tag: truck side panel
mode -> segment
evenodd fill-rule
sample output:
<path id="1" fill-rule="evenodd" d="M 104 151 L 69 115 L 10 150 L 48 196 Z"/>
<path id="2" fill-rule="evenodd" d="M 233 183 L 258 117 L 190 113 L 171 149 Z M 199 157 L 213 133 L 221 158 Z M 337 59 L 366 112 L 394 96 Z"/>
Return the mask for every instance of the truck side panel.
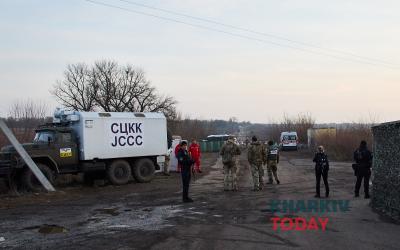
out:
<path id="1" fill-rule="evenodd" d="M 95 113 L 88 113 L 82 112 L 79 123 L 76 125 L 75 130 L 79 135 L 80 147 L 80 160 L 124 158 L 164 155 L 167 153 L 167 127 L 165 117 L 161 114 L 144 114 L 148 117 L 135 117 L 133 113 L 109 113 L 112 117 L 102 117 Z"/>

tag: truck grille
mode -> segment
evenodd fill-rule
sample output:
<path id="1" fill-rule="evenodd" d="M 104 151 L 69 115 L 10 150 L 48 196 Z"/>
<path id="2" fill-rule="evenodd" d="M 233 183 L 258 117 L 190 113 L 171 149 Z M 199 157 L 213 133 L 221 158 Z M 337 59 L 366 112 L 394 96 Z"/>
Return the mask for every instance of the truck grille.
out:
<path id="1" fill-rule="evenodd" d="M 7 153 L 0 153 L 0 161 L 4 160 L 9 161 L 11 160 L 11 154 Z"/>

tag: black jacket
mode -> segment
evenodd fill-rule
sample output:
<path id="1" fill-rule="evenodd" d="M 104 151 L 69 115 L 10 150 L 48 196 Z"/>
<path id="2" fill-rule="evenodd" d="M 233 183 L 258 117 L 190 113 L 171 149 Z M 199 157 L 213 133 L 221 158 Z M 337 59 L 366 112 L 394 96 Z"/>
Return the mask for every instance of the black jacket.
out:
<path id="1" fill-rule="evenodd" d="M 315 164 L 316 169 L 326 171 L 330 170 L 329 169 L 329 162 L 328 157 L 326 153 L 317 152 L 314 157 L 313 162 L 315 162 L 316 166 Z"/>
<path id="2" fill-rule="evenodd" d="M 178 161 L 181 166 L 186 168 L 187 167 L 191 167 L 193 163 L 193 161 L 190 156 L 187 150 L 185 150 L 181 148 L 182 149 L 179 149 L 177 156 Z"/>
<path id="3" fill-rule="evenodd" d="M 372 167 L 372 161 L 373 157 L 371 151 L 368 150 L 368 148 L 361 148 L 361 147 L 355 151 L 353 157 L 354 157 L 354 161 L 357 163 L 360 168 L 364 169 L 368 169 Z"/>

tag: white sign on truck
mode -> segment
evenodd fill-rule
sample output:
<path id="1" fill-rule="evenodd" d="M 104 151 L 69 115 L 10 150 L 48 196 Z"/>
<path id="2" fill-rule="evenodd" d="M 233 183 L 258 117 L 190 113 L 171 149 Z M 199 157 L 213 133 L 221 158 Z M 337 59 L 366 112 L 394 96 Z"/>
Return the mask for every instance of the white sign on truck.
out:
<path id="1" fill-rule="evenodd" d="M 116 121 L 108 123 L 108 127 L 111 131 L 111 138 L 110 138 L 112 149 L 116 148 L 131 147 L 140 147 L 144 146 L 143 139 L 144 135 L 143 128 L 143 122 L 132 122 L 121 120 L 117 122 Z"/>

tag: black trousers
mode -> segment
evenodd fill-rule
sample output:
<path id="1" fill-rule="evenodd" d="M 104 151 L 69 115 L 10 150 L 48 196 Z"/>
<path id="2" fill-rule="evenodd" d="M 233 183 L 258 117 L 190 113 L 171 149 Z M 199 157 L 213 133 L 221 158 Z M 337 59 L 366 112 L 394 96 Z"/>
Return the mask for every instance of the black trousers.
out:
<path id="1" fill-rule="evenodd" d="M 369 195 L 369 180 L 371 176 L 371 171 L 368 169 L 363 169 L 359 171 L 358 171 L 357 175 L 357 179 L 355 187 L 355 194 L 358 195 L 359 195 L 359 191 L 361 186 L 361 184 L 364 178 L 364 193 L 365 195 Z"/>
<path id="2" fill-rule="evenodd" d="M 183 200 L 190 198 L 189 197 L 189 186 L 191 178 L 191 171 L 190 167 L 182 167 L 181 175 L 182 179 L 182 184 L 183 192 L 182 191 L 183 198 L 182 196 Z"/>
<path id="3" fill-rule="evenodd" d="M 328 176 L 328 171 L 323 171 L 322 168 L 315 168 L 316 182 L 316 194 L 319 195 L 320 195 L 320 187 L 321 175 L 323 179 L 323 181 L 325 186 L 326 194 L 329 195 L 329 191 Z"/>

